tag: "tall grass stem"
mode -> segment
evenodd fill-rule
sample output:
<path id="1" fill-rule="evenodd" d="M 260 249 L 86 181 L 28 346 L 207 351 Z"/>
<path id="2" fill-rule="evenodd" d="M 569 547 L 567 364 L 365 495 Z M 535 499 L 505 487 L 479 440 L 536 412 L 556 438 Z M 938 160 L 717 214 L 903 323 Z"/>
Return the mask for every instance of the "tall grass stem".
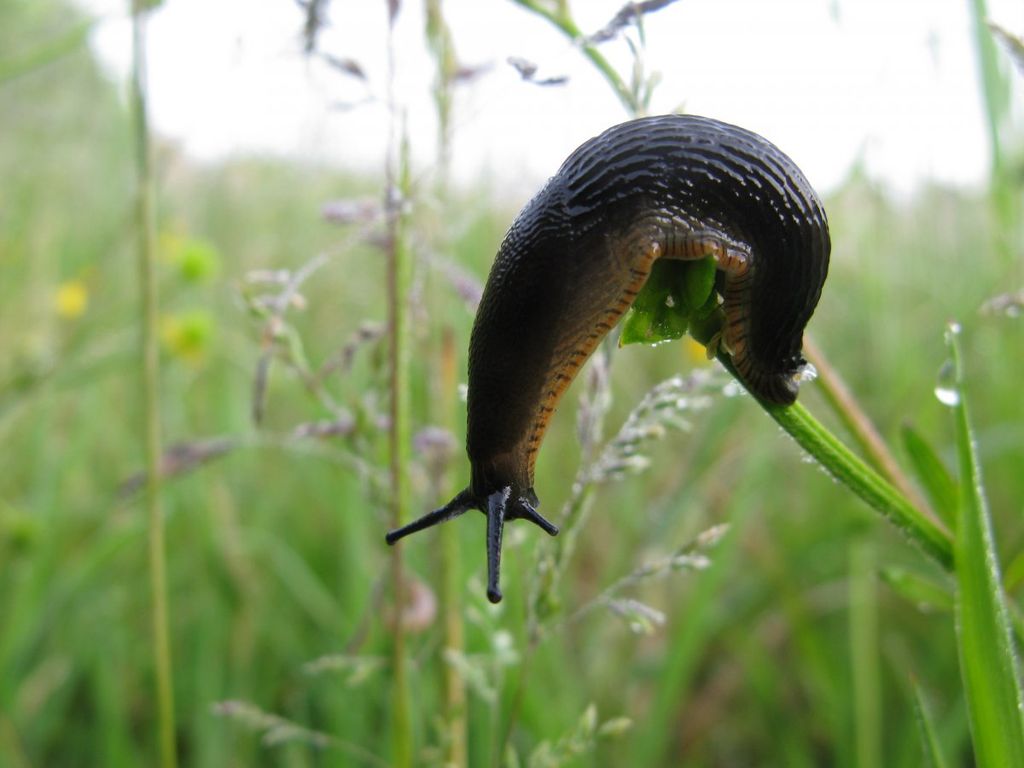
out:
<path id="1" fill-rule="evenodd" d="M 879 658 L 877 581 L 876 576 L 877 561 L 874 542 L 865 538 L 857 538 L 851 542 L 849 549 L 849 612 L 851 675 L 852 679 L 856 764 L 859 768 L 872 768 L 886 764 L 882 757 L 882 715 L 881 710 L 882 690 Z"/>
<path id="2" fill-rule="evenodd" d="M 440 600 L 443 619 L 444 647 L 446 653 L 465 655 L 465 632 L 460 595 L 461 576 L 458 526 L 442 526 L 439 532 L 441 552 L 440 563 Z M 443 721 L 446 732 L 445 745 L 445 765 L 454 768 L 463 768 L 468 764 L 467 741 L 467 697 L 466 684 L 461 672 L 454 664 L 444 663 L 443 668 Z M 454 394 L 457 388 L 455 333 L 449 326 L 442 333 L 439 396 L 441 423 L 447 428 L 454 423 Z"/>
<path id="3" fill-rule="evenodd" d="M 131 8 L 133 39 L 131 84 L 138 183 L 136 212 L 142 340 L 141 345 L 143 425 L 146 478 L 143 497 L 149 523 L 148 550 L 160 763 L 163 768 L 174 768 L 177 764 L 171 651 L 170 644 L 164 521 L 160 496 L 161 430 L 159 407 L 159 356 L 158 335 L 159 301 L 155 272 L 156 250 L 155 223 L 155 184 L 152 166 L 152 151 L 148 121 L 146 35 L 146 8 L 143 0 L 133 0 Z"/>
<path id="4" fill-rule="evenodd" d="M 387 247 L 387 291 L 389 354 L 389 476 L 391 487 L 391 524 L 393 528 L 401 527 L 407 517 L 410 504 L 408 483 L 411 437 L 410 426 L 408 323 L 407 305 L 410 281 L 410 250 L 406 209 L 410 186 L 409 147 L 404 120 L 395 98 L 396 61 L 394 32 L 397 10 L 389 9 L 388 48 L 388 71 L 389 139 L 386 175 Z M 403 617 L 407 598 L 401 544 L 391 548 L 390 560 L 394 605 L 394 623 L 392 633 L 392 766 L 404 768 L 413 765 L 413 741 L 405 635 Z"/>
<path id="5" fill-rule="evenodd" d="M 433 89 L 434 103 L 438 121 L 436 192 L 438 206 L 443 220 L 449 220 L 449 173 L 452 150 L 452 135 L 451 126 L 454 83 L 458 67 L 452 36 L 444 15 L 443 0 L 425 0 L 426 36 L 436 67 Z M 460 595 L 461 569 L 457 526 L 442 526 L 438 534 L 440 541 L 440 607 L 443 625 L 443 642 L 445 655 L 465 655 L 465 632 Z M 467 741 L 468 733 L 466 684 L 461 671 L 455 664 L 445 662 L 442 666 L 442 685 L 443 697 L 441 719 L 444 732 L 445 765 L 451 768 L 463 768 L 468 764 Z M 457 390 L 457 359 L 454 330 L 446 324 L 441 335 L 436 397 L 438 422 L 444 429 L 455 430 L 455 394 Z M 445 490 L 452 493 L 447 471 L 437 483 Z M 448 251 L 448 245 L 443 228 L 439 236 L 441 250 Z"/>

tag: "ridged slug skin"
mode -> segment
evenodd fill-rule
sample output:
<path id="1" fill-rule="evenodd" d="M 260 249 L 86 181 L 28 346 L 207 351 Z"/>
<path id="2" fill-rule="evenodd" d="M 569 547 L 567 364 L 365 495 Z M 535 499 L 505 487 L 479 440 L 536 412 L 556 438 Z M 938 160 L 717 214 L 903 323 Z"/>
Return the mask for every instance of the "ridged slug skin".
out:
<path id="1" fill-rule="evenodd" d="M 827 272 L 830 244 L 827 222 L 820 200 L 796 165 L 769 141 L 744 129 L 704 117 L 668 115 L 638 119 L 613 127 L 580 146 L 520 213 L 502 242 L 482 296 L 470 340 L 467 447 L 472 470 L 470 485 L 447 505 L 388 535 L 388 543 L 476 507 L 488 516 L 489 598 L 499 601 L 498 574 L 503 520 L 524 517 L 553 534 L 558 530 L 537 514 L 533 483 L 536 454 L 560 398 L 585 361 L 635 299 L 657 258 L 694 259 L 712 255 L 717 260 L 725 321 L 721 341 L 742 381 L 762 400 L 783 404 L 795 401 L 803 330 L 816 307 Z"/>

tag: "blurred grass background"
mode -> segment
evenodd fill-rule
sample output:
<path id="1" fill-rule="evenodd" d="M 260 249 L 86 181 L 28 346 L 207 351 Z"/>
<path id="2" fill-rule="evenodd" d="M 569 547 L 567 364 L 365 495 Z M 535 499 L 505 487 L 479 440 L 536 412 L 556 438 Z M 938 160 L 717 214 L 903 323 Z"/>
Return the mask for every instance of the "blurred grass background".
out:
<path id="1" fill-rule="evenodd" d="M 592 703 L 602 719 L 629 718 L 631 727 L 566 765 L 921 765 L 913 682 L 923 689 L 947 753 L 970 765 L 971 751 L 951 616 L 939 606 L 917 606 L 876 577 L 884 569 L 901 567 L 944 583 L 946 578 L 875 515 L 814 468 L 747 397 L 721 397 L 695 417 L 691 433 L 672 433 L 653 448 L 648 472 L 600 487 L 559 596 L 569 613 L 619 578 L 720 522 L 732 526 L 705 569 L 646 584 L 636 596 L 665 613 L 666 623 L 642 634 L 605 609 L 553 629 L 531 654 L 525 612 L 540 536 L 513 525 L 506 538 L 505 603 L 493 609 L 483 601 L 483 519 L 473 516 L 455 524 L 466 630 L 464 679 L 468 682 L 469 764 L 486 765 L 507 740 L 521 759 L 572 734 Z M 350 369 L 326 380 L 327 392 L 353 419 L 341 436 L 296 440 L 292 428 L 332 416 L 285 365 L 270 366 L 264 423 L 255 426 L 250 412 L 262 331 L 243 301 L 253 270 L 299 268 L 320 252 L 330 259 L 301 290 L 305 305 L 287 316 L 314 367 L 336 354 L 367 321 L 385 321 L 384 257 L 320 215 L 325 201 L 381 196 L 382 181 L 260 157 L 200 166 L 164 143 L 158 146 L 163 425 L 168 446 L 226 435 L 235 447 L 217 460 L 169 479 L 164 489 L 179 749 L 184 766 L 373 764 L 353 744 L 388 763 L 388 647 L 393 611 L 381 597 L 385 576 L 386 349 L 375 341 L 362 345 Z M 0 766 L 153 765 L 155 741 L 144 515 L 118 488 L 142 468 L 130 120 L 116 87 L 102 76 L 83 41 L 87 23 L 59 1 L 0 4 L 0 624 Z M 952 317 L 965 324 L 969 390 L 1000 551 L 1007 566 L 1024 550 L 1024 358 L 1024 327 L 1018 317 L 978 312 L 987 298 L 1022 286 L 1020 212 L 1008 220 L 987 193 L 933 187 L 898 202 L 856 170 L 827 202 L 834 246 L 831 274 L 811 331 L 893 447 L 909 420 L 954 464 L 950 415 L 931 394 L 946 352 L 941 331 Z M 423 187 L 411 224 L 425 242 L 442 244 L 434 266 L 419 262 L 414 287 L 411 394 L 415 432 L 441 419 L 438 362 L 446 328 L 453 334 L 461 382 L 472 311 L 437 261 L 446 260 L 481 282 L 516 206 L 485 189 L 456 191 L 444 217 Z M 409 635 L 417 761 L 438 763 L 442 674 L 439 619 L 433 615 Z M 686 345 L 618 349 L 612 369 L 610 434 L 654 383 L 702 364 Z M 566 497 L 579 460 L 574 424 L 577 384 L 555 422 L 538 464 L 537 493 L 553 513 Z M 277 746 L 214 711 L 225 701 L 244 702 L 309 730 L 276 731 Z M 427 536 L 404 548 L 414 576 L 436 591 L 437 553 Z M 441 501 L 419 453 L 411 477 L 416 511 Z M 460 446 L 446 468 L 448 485 L 463 483 L 468 469 Z M 1020 169 L 999 182 L 1020 203 Z M 307 663 L 333 653 L 334 671 L 310 670 Z M 815 412 L 825 411 L 812 385 L 801 396 Z M 465 409 L 459 403 L 453 427 L 461 447 Z M 320 732 L 338 741 L 317 747 Z"/>

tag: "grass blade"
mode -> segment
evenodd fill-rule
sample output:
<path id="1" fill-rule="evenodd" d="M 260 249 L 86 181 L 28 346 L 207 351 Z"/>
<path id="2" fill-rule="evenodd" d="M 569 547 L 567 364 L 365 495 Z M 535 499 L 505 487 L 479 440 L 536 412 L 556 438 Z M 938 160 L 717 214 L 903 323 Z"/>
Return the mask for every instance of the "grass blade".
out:
<path id="1" fill-rule="evenodd" d="M 911 424 L 904 424 L 901 431 L 903 445 L 915 475 L 928 497 L 929 501 L 947 524 L 953 525 L 957 506 L 957 488 L 952 476 L 933 448 Z"/>
<path id="2" fill-rule="evenodd" d="M 951 395 L 944 401 L 952 407 L 954 415 L 960 483 L 959 506 L 954 545 L 955 569 L 957 583 L 956 608 L 959 652 L 976 760 L 979 767 L 1024 765 L 1024 722 L 1021 717 L 1021 693 L 1018 661 L 1014 650 L 1008 611 L 1002 585 L 975 442 L 969 420 L 963 384 L 964 377 L 959 342 L 960 326 L 951 324 L 947 333 L 947 342 L 951 351 L 955 378 Z"/>
<path id="3" fill-rule="evenodd" d="M 882 765 L 882 737 L 880 656 L 878 642 L 878 602 L 876 572 L 876 557 L 873 543 L 859 538 L 850 544 L 849 589 L 849 615 L 850 655 L 853 678 L 853 694 L 856 759 L 855 765 L 865 768 Z"/>
<path id="4" fill-rule="evenodd" d="M 900 596 L 923 612 L 938 611 L 952 612 L 954 601 L 951 584 L 943 583 L 921 574 L 897 567 L 888 567 L 881 570 L 881 579 Z"/>
<path id="5" fill-rule="evenodd" d="M 921 736 L 923 757 L 921 765 L 925 768 L 945 768 L 948 764 L 941 750 L 934 724 L 919 686 L 914 684 L 914 709 Z"/>

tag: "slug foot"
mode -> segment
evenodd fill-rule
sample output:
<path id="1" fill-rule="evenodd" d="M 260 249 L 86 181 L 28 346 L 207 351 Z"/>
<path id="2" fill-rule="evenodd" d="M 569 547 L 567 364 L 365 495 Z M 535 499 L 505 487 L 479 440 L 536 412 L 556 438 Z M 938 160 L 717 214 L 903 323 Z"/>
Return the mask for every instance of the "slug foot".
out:
<path id="1" fill-rule="evenodd" d="M 502 598 L 500 587 L 500 569 L 501 549 L 505 520 L 525 519 L 539 527 L 551 536 L 558 535 L 559 528 L 542 516 L 536 509 L 537 499 L 532 489 L 513 495 L 513 486 L 506 486 L 484 497 L 477 496 L 467 487 L 444 506 L 430 512 L 402 527 L 388 532 L 384 538 L 390 546 L 408 535 L 434 526 L 459 516 L 470 509 L 478 509 L 487 516 L 486 542 L 488 571 L 487 596 L 491 603 L 498 603 Z"/>

